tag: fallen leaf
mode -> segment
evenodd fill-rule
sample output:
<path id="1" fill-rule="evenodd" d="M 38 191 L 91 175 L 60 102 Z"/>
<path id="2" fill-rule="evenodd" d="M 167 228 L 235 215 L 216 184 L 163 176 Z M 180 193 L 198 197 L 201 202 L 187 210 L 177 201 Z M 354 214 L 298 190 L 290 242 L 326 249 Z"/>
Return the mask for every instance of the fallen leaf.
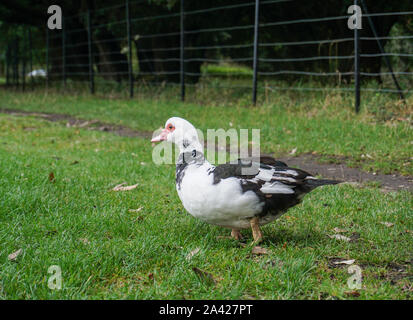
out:
<path id="1" fill-rule="evenodd" d="M 192 269 L 195 273 L 201 280 L 211 284 L 216 284 L 216 280 L 214 278 L 211 274 L 196 267 L 193 267 Z"/>
<path id="2" fill-rule="evenodd" d="M 153 273 L 149 273 L 148 276 L 148 277 L 150 280 L 154 280 L 154 276 Z"/>
<path id="3" fill-rule="evenodd" d="M 197 248 L 193 250 L 186 256 L 186 260 L 188 260 L 188 261 L 192 259 L 193 256 L 197 254 L 200 250 L 200 248 Z"/>
<path id="4" fill-rule="evenodd" d="M 140 212 L 143 208 L 144 207 L 140 207 L 137 209 L 129 209 L 128 211 L 131 213 L 135 213 Z"/>
<path id="5" fill-rule="evenodd" d="M 123 183 L 122 183 L 116 186 L 111 190 L 116 191 L 127 191 L 135 189 L 138 185 L 138 184 L 133 185 L 129 186 L 123 186 L 127 183 L 125 182 Z"/>
<path id="6" fill-rule="evenodd" d="M 338 234 L 334 234 L 336 235 L 329 235 L 330 238 L 339 240 L 348 242 L 352 240 L 351 239 L 345 236 Z"/>
<path id="7" fill-rule="evenodd" d="M 394 226 L 394 223 L 388 222 L 379 222 L 382 224 L 386 226 L 386 227 L 390 227 Z"/>
<path id="8" fill-rule="evenodd" d="M 11 261 L 15 261 L 20 254 L 21 254 L 22 250 L 23 249 L 19 249 L 13 253 L 8 255 L 8 259 Z"/>
<path id="9" fill-rule="evenodd" d="M 344 293 L 348 296 L 355 297 L 359 297 L 360 295 L 361 294 L 357 291 L 348 291 Z"/>
<path id="10" fill-rule="evenodd" d="M 351 259 L 349 260 L 333 261 L 333 263 L 337 265 L 341 264 L 350 265 L 354 263 L 355 261 L 355 259 Z"/>
<path id="11" fill-rule="evenodd" d="M 70 164 L 70 165 L 74 165 L 79 164 L 79 161 L 76 160 L 71 163 Z"/>
<path id="12" fill-rule="evenodd" d="M 268 254 L 268 250 L 262 247 L 258 246 L 254 246 L 252 249 L 252 254 L 259 255 L 261 255 Z"/>
<path id="13" fill-rule="evenodd" d="M 295 148 L 291 150 L 290 155 L 294 155 L 297 151 L 297 148 Z"/>
<path id="14" fill-rule="evenodd" d="M 348 231 L 345 229 L 343 229 L 336 227 L 333 229 L 334 232 L 339 233 L 344 233 Z"/>
<path id="15" fill-rule="evenodd" d="M 50 172 L 48 178 L 50 182 L 55 182 L 55 177 L 53 172 Z"/>

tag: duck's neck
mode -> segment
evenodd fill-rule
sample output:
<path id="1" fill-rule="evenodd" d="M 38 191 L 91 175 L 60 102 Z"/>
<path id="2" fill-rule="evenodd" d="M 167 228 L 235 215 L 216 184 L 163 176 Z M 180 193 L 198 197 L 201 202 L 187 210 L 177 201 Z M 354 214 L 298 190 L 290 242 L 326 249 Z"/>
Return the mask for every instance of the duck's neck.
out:
<path id="1" fill-rule="evenodd" d="M 200 142 L 199 141 L 185 142 L 186 141 L 179 146 L 180 150 L 180 154 L 187 153 L 191 153 L 195 151 L 197 153 L 204 153 L 204 149 Z"/>

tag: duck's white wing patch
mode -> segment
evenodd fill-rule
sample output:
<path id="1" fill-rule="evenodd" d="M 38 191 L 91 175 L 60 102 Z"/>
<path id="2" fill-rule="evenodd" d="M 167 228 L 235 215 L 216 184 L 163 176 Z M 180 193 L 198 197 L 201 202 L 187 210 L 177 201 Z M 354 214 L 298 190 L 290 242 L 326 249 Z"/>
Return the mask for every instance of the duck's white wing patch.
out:
<path id="1" fill-rule="evenodd" d="M 292 194 L 295 192 L 293 188 L 295 186 L 290 186 L 278 181 L 273 181 L 275 182 L 266 182 L 260 189 L 260 191 L 266 194 Z"/>
<path id="2" fill-rule="evenodd" d="M 255 177 L 256 180 L 269 181 L 271 181 L 273 178 L 274 172 L 275 174 L 275 169 L 266 169 L 260 168 L 259 172 Z"/>

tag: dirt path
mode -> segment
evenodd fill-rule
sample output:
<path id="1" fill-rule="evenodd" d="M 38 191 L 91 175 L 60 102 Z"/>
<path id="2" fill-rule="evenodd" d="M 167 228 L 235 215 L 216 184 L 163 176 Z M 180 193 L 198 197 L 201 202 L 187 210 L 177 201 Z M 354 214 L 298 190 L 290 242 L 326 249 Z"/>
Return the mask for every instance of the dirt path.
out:
<path id="1" fill-rule="evenodd" d="M 351 168 L 343 164 L 324 164 L 319 162 L 319 158 L 312 155 L 300 155 L 298 156 L 292 156 L 278 157 L 277 159 L 285 162 L 292 167 L 297 167 L 316 175 L 328 178 L 358 183 L 379 182 L 383 191 L 406 190 L 413 192 L 413 177 L 396 175 L 375 174 L 363 171 L 357 168 Z M 9 114 L 15 116 L 32 116 L 44 119 L 48 121 L 57 122 L 66 122 L 67 127 L 76 127 L 113 133 L 121 136 L 130 137 L 139 137 L 148 139 L 152 137 L 152 132 L 142 131 L 135 130 L 124 126 L 109 124 L 96 120 L 82 120 L 69 115 L 45 113 L 28 112 L 19 110 L 4 109 L 0 109 L 1 113 Z"/>

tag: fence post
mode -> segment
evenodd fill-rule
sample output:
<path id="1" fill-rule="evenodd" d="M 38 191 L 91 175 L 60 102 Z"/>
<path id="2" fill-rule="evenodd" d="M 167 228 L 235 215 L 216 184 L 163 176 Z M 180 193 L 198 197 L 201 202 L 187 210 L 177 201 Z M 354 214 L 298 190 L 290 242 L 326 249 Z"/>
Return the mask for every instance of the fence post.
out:
<path id="1" fill-rule="evenodd" d="M 65 23 L 65 19 L 66 18 L 62 17 L 62 74 L 63 86 L 65 90 L 66 88 L 66 34 Z"/>
<path id="2" fill-rule="evenodd" d="M 185 57 L 184 53 L 185 47 L 185 36 L 184 13 L 184 0 L 181 0 L 180 7 L 180 77 L 181 97 L 181 101 L 185 101 Z"/>
<path id="3" fill-rule="evenodd" d="M 90 93 L 94 95 L 95 90 L 94 85 L 94 79 L 93 62 L 93 58 L 92 37 L 92 31 L 91 14 L 90 9 L 88 9 L 87 14 L 88 37 L 88 48 L 89 68 L 89 77 Z"/>
<path id="4" fill-rule="evenodd" d="M 259 0 L 255 0 L 255 10 L 254 31 L 254 37 L 253 58 L 253 88 L 252 101 L 254 106 L 256 105 L 257 99 L 257 83 L 258 61 L 258 48 L 259 26 L 259 7 L 260 3 Z"/>
<path id="5" fill-rule="evenodd" d="M 9 72 L 10 60 L 10 46 L 8 43 L 6 51 L 6 85 L 8 86 L 10 83 L 10 76 Z"/>
<path id="6" fill-rule="evenodd" d="M 19 85 L 19 42 L 17 36 L 15 39 L 15 49 L 14 66 L 15 71 L 14 69 L 15 83 L 17 89 Z"/>
<path id="7" fill-rule="evenodd" d="M 49 81 L 50 77 L 49 72 L 49 49 L 50 43 L 49 37 L 50 37 L 49 33 L 49 29 L 50 28 L 46 27 L 46 90 L 48 90 L 49 86 Z"/>
<path id="8" fill-rule="evenodd" d="M 134 81 L 133 76 L 133 68 L 132 61 L 133 63 L 132 50 L 131 29 L 130 13 L 129 0 L 126 0 L 126 5 L 125 3 L 126 9 L 127 30 L 128 54 L 129 57 L 128 62 L 128 66 L 129 86 L 130 98 L 133 98 L 134 90 L 133 86 Z"/>
<path id="9" fill-rule="evenodd" d="M 354 69 L 355 75 L 355 111 L 357 114 L 360 110 L 360 34 L 357 25 L 354 29 L 354 49 L 355 61 L 354 65 L 355 71 Z M 354 0 L 354 5 L 358 7 L 358 0 Z"/>
<path id="10" fill-rule="evenodd" d="M 22 55 L 22 90 L 24 93 L 25 89 L 25 79 L 26 65 L 26 61 L 27 45 L 27 41 L 24 40 L 27 40 L 25 33 L 23 32 Z"/>
<path id="11" fill-rule="evenodd" d="M 393 69 L 389 59 L 385 52 L 384 48 L 379 38 L 374 24 L 372 19 L 371 18 L 368 14 L 369 14 L 367 7 L 364 0 L 361 0 L 364 12 L 368 15 L 367 17 L 374 36 L 376 39 L 379 48 L 382 54 L 386 64 L 391 74 L 393 80 L 396 86 L 399 93 L 400 98 L 405 101 L 405 99 L 402 88 L 401 88 L 395 75 L 393 71 Z"/>
<path id="12" fill-rule="evenodd" d="M 31 86 L 33 90 L 34 81 L 32 80 L 34 80 L 32 72 L 33 72 L 33 62 L 32 45 L 31 29 L 29 26 L 28 33 L 29 51 L 29 62 L 30 76 Z"/>

